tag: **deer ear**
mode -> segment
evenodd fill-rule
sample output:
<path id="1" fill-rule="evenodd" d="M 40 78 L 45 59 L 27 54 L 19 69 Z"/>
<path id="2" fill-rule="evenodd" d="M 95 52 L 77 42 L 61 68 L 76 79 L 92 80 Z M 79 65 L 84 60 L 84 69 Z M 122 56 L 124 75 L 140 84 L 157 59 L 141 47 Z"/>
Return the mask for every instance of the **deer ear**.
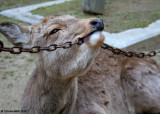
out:
<path id="1" fill-rule="evenodd" d="M 0 23 L 0 33 L 1 33 L 12 43 L 17 46 L 26 46 L 24 47 L 28 46 L 27 47 L 29 46 L 29 42 L 31 37 L 31 27 L 23 27 L 13 23 L 7 22 L 2 22 L 4 23 Z"/>

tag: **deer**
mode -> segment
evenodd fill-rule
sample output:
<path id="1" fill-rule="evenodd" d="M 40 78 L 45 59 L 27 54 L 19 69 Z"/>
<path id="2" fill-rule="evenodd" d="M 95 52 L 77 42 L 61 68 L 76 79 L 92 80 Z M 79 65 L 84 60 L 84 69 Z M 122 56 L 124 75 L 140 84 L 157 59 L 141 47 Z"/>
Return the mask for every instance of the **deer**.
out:
<path id="1" fill-rule="evenodd" d="M 102 20 L 97 18 L 83 19 L 79 19 L 69 15 L 56 15 L 52 16 L 45 17 L 40 23 L 28 26 L 22 26 L 9 22 L 4 22 L 0 23 L 0 32 L 12 43 L 16 46 L 31 47 L 36 45 L 43 46 L 47 46 L 51 44 L 57 44 L 69 41 L 75 41 L 78 39 L 83 39 L 84 43 L 81 45 L 75 45 L 68 49 L 58 49 L 52 52 L 42 51 L 36 54 L 36 67 L 27 84 L 22 99 L 22 106 L 21 110 L 23 110 L 22 114 L 124 114 L 147 113 L 151 113 L 156 114 L 160 113 L 160 68 L 155 61 L 147 57 L 142 59 L 134 57 L 130 58 L 123 55 L 115 55 L 109 51 L 100 49 L 100 48 L 104 41 L 105 37 L 103 34 L 104 24 Z"/>

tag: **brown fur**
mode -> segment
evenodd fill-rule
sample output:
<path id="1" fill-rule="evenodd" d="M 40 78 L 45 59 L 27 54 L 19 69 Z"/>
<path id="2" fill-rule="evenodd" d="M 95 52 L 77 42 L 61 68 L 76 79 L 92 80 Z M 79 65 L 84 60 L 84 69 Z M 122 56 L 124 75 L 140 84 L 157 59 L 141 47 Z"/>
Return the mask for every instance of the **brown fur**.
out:
<path id="1" fill-rule="evenodd" d="M 98 41 L 97 41 L 96 45 L 93 45 L 88 41 L 81 46 L 75 46 L 70 49 L 65 50 L 63 49 L 59 49 L 54 52 L 48 52 L 44 51 L 39 53 L 36 60 L 37 66 L 33 74 L 26 87 L 22 101 L 22 109 L 29 111 L 25 113 L 32 114 L 94 114 L 131 114 L 137 112 L 135 111 L 141 112 L 156 113 L 160 112 L 160 67 L 152 60 L 147 58 L 143 59 L 133 58 L 128 58 L 121 55 L 115 55 L 110 52 L 106 50 L 101 50 L 96 59 L 95 58 L 102 43 L 105 37 L 101 34 Z M 7 24 L 7 28 L 4 23 L 0 25 L 0 32 L 2 33 L 11 41 L 16 45 L 14 41 L 21 43 L 19 39 L 12 40 L 12 37 L 10 37 L 11 32 L 13 36 L 19 35 L 26 36 L 30 39 L 22 43 L 23 47 L 24 46 L 28 45 L 29 41 L 32 45 L 39 45 L 44 46 L 48 45 L 52 43 L 59 43 L 67 41 L 73 41 L 80 37 L 84 37 L 93 31 L 93 27 L 89 24 L 93 19 L 77 19 L 73 17 L 66 15 L 61 16 L 50 16 L 44 19 L 41 23 L 34 25 L 32 27 L 25 28 L 21 27 L 20 32 L 15 25 L 11 24 Z M 57 33 L 53 35 L 49 35 L 48 33 L 57 27 L 62 30 Z M 16 28 L 17 34 L 13 33 L 11 28 Z M 85 75 L 84 73 L 90 68 L 90 69 Z M 27 32 L 31 30 L 33 32 Z M 23 38 L 19 36 L 18 38 Z M 96 61 L 92 64 L 94 60 Z"/>

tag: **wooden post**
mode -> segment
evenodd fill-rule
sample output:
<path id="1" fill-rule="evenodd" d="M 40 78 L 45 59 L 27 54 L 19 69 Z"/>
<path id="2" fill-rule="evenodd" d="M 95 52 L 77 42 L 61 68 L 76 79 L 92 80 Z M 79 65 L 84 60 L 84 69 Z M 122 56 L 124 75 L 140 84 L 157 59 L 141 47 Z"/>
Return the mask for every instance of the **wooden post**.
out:
<path id="1" fill-rule="evenodd" d="M 99 14 L 103 14 L 104 12 L 105 4 L 105 0 L 82 0 L 82 3 L 83 11 L 93 13 Z"/>

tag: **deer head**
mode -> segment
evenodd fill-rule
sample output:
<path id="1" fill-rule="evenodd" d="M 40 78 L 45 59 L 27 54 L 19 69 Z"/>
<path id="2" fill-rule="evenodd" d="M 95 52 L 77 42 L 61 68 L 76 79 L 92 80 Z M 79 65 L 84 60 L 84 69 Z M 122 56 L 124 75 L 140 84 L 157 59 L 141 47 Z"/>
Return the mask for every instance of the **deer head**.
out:
<path id="1" fill-rule="evenodd" d="M 37 65 L 37 67 L 41 72 L 45 72 L 49 77 L 54 78 L 64 79 L 80 75 L 86 71 L 88 69 L 95 58 L 97 54 L 100 47 L 104 40 L 104 35 L 103 37 L 102 31 L 104 27 L 102 20 L 93 18 L 91 19 L 79 19 L 72 17 L 74 16 L 67 15 L 63 15 L 59 16 L 51 16 L 47 17 L 39 23 L 31 26 L 20 26 L 16 24 L 7 22 L 1 23 L 0 24 L 0 32 L 6 36 L 9 41 L 16 45 L 25 47 L 29 47 L 37 45 L 42 46 L 47 46 L 51 44 L 59 44 L 68 41 L 74 41 L 78 39 L 79 38 L 83 38 L 84 42 L 81 46 L 75 45 L 68 49 L 59 49 L 55 51 L 51 52 L 44 51 L 39 53 L 38 53 L 36 61 Z"/>

